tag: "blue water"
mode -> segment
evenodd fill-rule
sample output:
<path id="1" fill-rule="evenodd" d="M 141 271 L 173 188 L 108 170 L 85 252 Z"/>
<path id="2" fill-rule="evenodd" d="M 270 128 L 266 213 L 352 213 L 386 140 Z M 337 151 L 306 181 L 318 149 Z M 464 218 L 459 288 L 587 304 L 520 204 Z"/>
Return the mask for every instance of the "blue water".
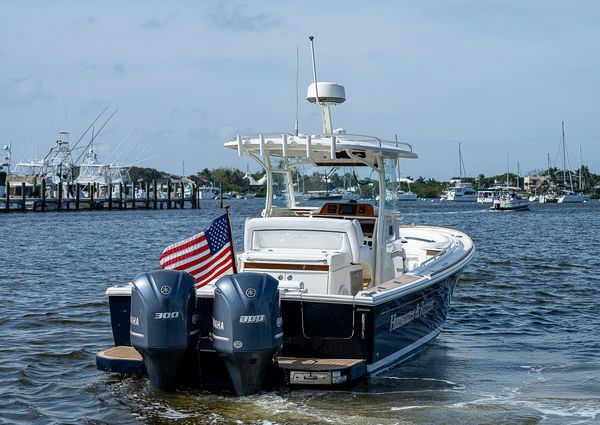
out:
<path id="1" fill-rule="evenodd" d="M 346 424 L 600 424 L 600 298 L 600 201 L 591 201 L 582 205 L 533 204 L 531 212 L 492 212 L 483 206 L 421 201 L 402 205 L 404 224 L 449 226 L 468 233 L 476 243 L 477 252 L 458 284 L 444 332 L 421 353 L 387 373 L 343 391 L 281 391 L 240 398 L 197 392 L 164 393 L 153 390 L 145 379 L 105 374 L 95 370 L 95 352 L 113 345 L 105 288 L 131 279 L 137 272 L 156 268 L 164 246 L 195 233 L 220 213 L 217 202 L 205 201 L 200 210 L 179 210 L 59 213 L 0 214 L 3 241 L 0 246 L 0 423 L 127 423 Z M 244 219 L 261 213 L 261 200 L 231 200 L 236 246 L 241 249 Z"/>

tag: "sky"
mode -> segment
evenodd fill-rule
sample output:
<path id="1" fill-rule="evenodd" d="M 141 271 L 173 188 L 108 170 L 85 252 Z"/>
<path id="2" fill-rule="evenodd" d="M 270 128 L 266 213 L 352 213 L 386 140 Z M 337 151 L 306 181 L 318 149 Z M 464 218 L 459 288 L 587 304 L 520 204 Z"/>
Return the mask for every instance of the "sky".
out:
<path id="1" fill-rule="evenodd" d="M 13 162 L 44 157 L 61 131 L 69 131 L 72 145 L 104 109 L 109 108 L 94 126 L 97 131 L 109 114 L 118 110 L 95 140 L 100 161 L 151 167 L 176 174 L 191 174 L 204 168 L 225 166 L 246 169 L 250 161 L 222 147 L 237 134 L 292 132 L 296 118 L 296 73 L 299 80 L 299 131 L 317 135 L 321 130 L 320 111 L 305 100 L 306 89 L 313 79 L 308 35 L 315 35 L 317 79 L 345 85 L 347 102 L 332 109 L 333 127 L 392 140 L 396 137 L 412 144 L 420 159 L 402 162 L 403 175 L 447 180 L 458 174 L 458 145 L 460 141 L 467 175 L 493 175 L 520 169 L 521 174 L 546 167 L 548 153 L 553 165 L 560 161 L 561 124 L 564 120 L 571 167 L 576 169 L 579 151 L 592 172 L 600 173 L 600 1 L 445 0 L 397 1 L 168 1 L 0 1 L 0 144 L 13 144 Z M 78 145 L 89 143 L 90 133 Z"/>

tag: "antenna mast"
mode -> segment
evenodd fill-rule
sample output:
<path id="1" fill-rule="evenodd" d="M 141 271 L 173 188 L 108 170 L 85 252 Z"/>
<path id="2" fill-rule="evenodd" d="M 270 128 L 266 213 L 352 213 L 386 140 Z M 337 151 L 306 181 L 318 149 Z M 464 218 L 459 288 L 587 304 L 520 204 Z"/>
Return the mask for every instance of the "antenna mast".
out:
<path id="1" fill-rule="evenodd" d="M 297 43 L 296 50 L 296 111 L 295 132 L 295 136 L 298 136 L 299 132 L 299 48 Z"/>
<path id="2" fill-rule="evenodd" d="M 322 112 L 323 127 L 323 131 L 324 135 L 332 134 L 331 114 L 330 113 L 329 104 L 327 101 L 321 102 L 319 95 L 319 89 L 317 80 L 316 67 L 315 55 L 314 50 L 314 36 L 309 36 L 311 47 L 313 74 L 315 96 L 315 100 L 317 105 L 321 106 Z"/>

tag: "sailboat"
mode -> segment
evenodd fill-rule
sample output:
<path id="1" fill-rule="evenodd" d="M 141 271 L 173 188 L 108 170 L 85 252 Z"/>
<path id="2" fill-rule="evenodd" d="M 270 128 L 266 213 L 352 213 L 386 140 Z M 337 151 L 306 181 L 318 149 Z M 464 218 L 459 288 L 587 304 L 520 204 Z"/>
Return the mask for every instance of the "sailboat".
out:
<path id="1" fill-rule="evenodd" d="M 577 193 L 572 189 L 574 188 L 572 179 L 572 175 L 570 169 L 567 169 L 567 161 L 568 155 L 566 146 L 564 126 L 564 122 L 562 122 L 562 137 L 561 141 L 563 156 L 563 168 L 562 172 L 563 180 L 563 191 L 562 195 L 558 199 L 558 203 L 584 203 L 584 197 L 582 193 Z M 567 172 L 569 180 L 567 187 Z"/>
<path id="2" fill-rule="evenodd" d="M 442 195 L 441 200 L 459 202 L 477 202 L 477 193 L 472 187 L 471 183 L 463 182 L 463 179 L 466 178 L 466 173 L 462 156 L 461 145 L 459 142 L 459 179 L 452 179 L 450 182 L 452 186 Z"/>
<path id="3" fill-rule="evenodd" d="M 553 186 L 551 186 L 552 183 L 550 171 L 551 169 L 550 154 L 547 154 L 547 173 L 548 191 L 540 195 L 538 199 L 539 203 L 556 203 L 558 200 L 558 196 L 555 191 Z"/>

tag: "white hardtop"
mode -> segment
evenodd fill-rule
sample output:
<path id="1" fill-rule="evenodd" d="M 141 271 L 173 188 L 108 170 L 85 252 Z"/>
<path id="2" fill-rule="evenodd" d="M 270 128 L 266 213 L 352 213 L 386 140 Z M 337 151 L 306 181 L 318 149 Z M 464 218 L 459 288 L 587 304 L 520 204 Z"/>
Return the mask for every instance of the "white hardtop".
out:
<path id="1" fill-rule="evenodd" d="M 362 166 L 376 163 L 375 156 L 382 154 L 392 158 L 406 158 L 415 159 L 419 157 L 412 150 L 412 145 L 402 142 L 388 141 L 372 136 L 346 134 L 339 130 L 339 134 L 323 135 L 307 135 L 303 134 L 295 135 L 285 133 L 246 135 L 238 135 L 235 139 L 224 143 L 225 147 L 237 150 L 239 155 L 246 153 L 258 159 L 267 155 L 282 158 L 286 158 L 310 161 L 316 165 L 339 166 Z"/>

